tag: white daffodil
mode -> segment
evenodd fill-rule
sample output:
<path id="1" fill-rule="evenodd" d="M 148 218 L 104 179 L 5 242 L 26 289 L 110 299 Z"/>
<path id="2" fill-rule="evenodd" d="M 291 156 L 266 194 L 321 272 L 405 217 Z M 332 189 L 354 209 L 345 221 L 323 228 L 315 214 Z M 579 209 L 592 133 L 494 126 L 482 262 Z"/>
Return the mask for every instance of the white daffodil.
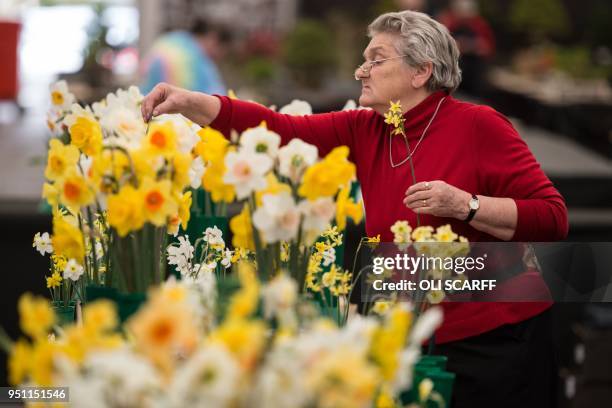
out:
<path id="1" fill-rule="evenodd" d="M 183 153 L 190 153 L 194 147 L 200 140 L 195 127 L 194 129 L 192 122 L 187 119 L 183 116 L 179 114 L 173 114 L 169 115 L 162 115 L 157 119 L 164 121 L 171 121 L 176 132 L 177 138 L 178 150 Z"/>
<path id="2" fill-rule="evenodd" d="M 202 182 L 202 176 L 204 175 L 205 169 L 204 163 L 201 157 L 199 156 L 192 161 L 190 168 L 188 172 L 190 183 L 191 188 L 195 189 L 199 188 Z"/>
<path id="3" fill-rule="evenodd" d="M 289 192 L 284 191 L 276 195 L 266 194 L 262 197 L 263 205 L 256 210 L 253 214 L 253 224 L 263 236 L 267 243 L 272 243 L 280 241 L 291 241 L 296 237 L 300 221 L 300 213 L 295 203 L 293 198 Z"/>
<path id="4" fill-rule="evenodd" d="M 433 307 L 426 310 L 419 318 L 413 328 L 410 337 L 410 341 L 412 344 L 419 345 L 429 338 L 442 322 L 443 318 L 443 313 L 441 307 Z"/>
<path id="5" fill-rule="evenodd" d="M 63 112 L 69 110 L 71 106 L 75 101 L 75 98 L 73 94 L 69 92 L 67 84 L 65 80 L 60 80 L 50 85 L 50 93 L 52 105 L 52 110 L 59 112 Z"/>
<path id="6" fill-rule="evenodd" d="M 233 251 L 230 251 L 232 250 L 226 248 L 224 252 L 223 259 L 222 258 L 221 263 L 226 269 L 229 268 L 231 265 L 231 260 L 233 256 Z"/>
<path id="7" fill-rule="evenodd" d="M 223 246 L 225 245 L 224 241 L 222 237 L 222 231 L 216 226 L 211 227 L 207 227 L 203 235 L 204 235 L 204 241 L 208 243 L 209 245 L 214 246 Z"/>
<path id="8" fill-rule="evenodd" d="M 311 105 L 306 101 L 294 99 L 288 104 L 282 107 L 279 111 L 279 113 L 292 115 L 294 116 L 309 115 L 313 113 Z"/>
<path id="9" fill-rule="evenodd" d="M 104 113 L 100 118 L 100 124 L 108 136 L 105 140 L 105 145 L 122 147 L 128 149 L 134 149 L 139 147 L 146 132 L 146 126 L 139 111 L 128 110 L 121 106 L 113 106 Z"/>
<path id="10" fill-rule="evenodd" d="M 170 406 L 175 407 L 196 406 L 225 407 L 229 406 L 236 395 L 236 390 L 240 376 L 240 368 L 237 362 L 226 348 L 217 344 L 211 344 L 198 351 L 181 366 L 177 369 L 169 389 Z"/>
<path id="11" fill-rule="evenodd" d="M 73 280 L 71 281 L 76 281 L 82 276 L 84 272 L 84 268 L 74 259 L 70 259 L 67 263 L 63 271 L 63 278 Z"/>
<path id="12" fill-rule="evenodd" d="M 178 237 L 179 242 L 168 246 L 167 249 L 167 257 L 169 265 L 175 265 L 176 270 L 183 276 L 191 273 L 191 262 L 194 255 L 194 248 L 191 244 L 187 235 Z"/>
<path id="13" fill-rule="evenodd" d="M 51 254 L 53 252 L 53 248 L 50 237 L 48 232 L 44 232 L 42 235 L 39 231 L 34 235 L 33 245 L 40 254 L 44 256 L 47 253 Z"/>
<path id="14" fill-rule="evenodd" d="M 149 361 L 126 347 L 115 350 L 95 352 L 87 356 L 83 364 L 83 372 L 88 373 L 74 379 L 79 381 L 88 380 L 94 384 L 98 381 L 98 386 L 94 387 L 100 395 L 92 394 L 87 395 L 79 391 L 74 399 L 71 391 L 71 402 L 77 406 L 91 406 L 95 407 L 99 406 L 91 403 L 91 398 L 101 398 L 102 406 L 152 406 L 161 391 L 162 382 L 156 370 Z"/>
<path id="15" fill-rule="evenodd" d="M 264 304 L 264 317 L 269 318 L 274 316 L 278 317 L 283 326 L 290 326 L 296 323 L 295 316 L 293 312 L 293 308 L 297 300 L 297 283 L 292 278 L 288 277 L 284 272 L 275 277 L 262 289 L 262 293 Z"/>
<path id="16" fill-rule="evenodd" d="M 278 153 L 279 161 L 279 170 L 280 174 L 289 178 L 294 183 L 298 183 L 306 168 L 314 164 L 318 157 L 318 150 L 316 146 L 306 143 L 299 139 L 292 139 L 287 145 L 280 148 Z"/>
<path id="17" fill-rule="evenodd" d="M 63 123 L 69 128 L 76 123 L 77 119 L 80 117 L 96 122 L 97 120 L 89 105 L 84 108 L 79 105 L 80 104 L 73 103 L 70 108 L 70 113 L 65 116 Z"/>
<path id="18" fill-rule="evenodd" d="M 201 264 L 198 271 L 199 274 L 212 273 L 216 267 L 217 265 L 218 264 L 214 261 L 210 262 Z"/>
<path id="19" fill-rule="evenodd" d="M 239 200 L 246 198 L 254 191 L 264 189 L 267 185 L 265 174 L 271 169 L 273 162 L 269 156 L 242 150 L 239 152 L 228 152 L 225 159 L 226 172 L 223 179 L 225 183 L 233 185 L 236 191 L 236 195 Z"/>
<path id="20" fill-rule="evenodd" d="M 334 201 L 331 197 L 322 197 L 313 201 L 307 200 L 302 200 L 299 204 L 299 209 L 302 214 L 304 214 L 303 229 L 307 234 L 318 236 L 329 227 L 330 222 L 334 216 L 336 207 Z"/>
<path id="21" fill-rule="evenodd" d="M 252 153 L 265 154 L 274 159 L 277 155 L 281 141 L 281 137 L 276 133 L 267 129 L 264 125 L 248 129 L 243 132 L 240 138 L 241 151 L 246 151 Z"/>
<path id="22" fill-rule="evenodd" d="M 335 248 L 332 247 L 325 250 L 322 254 L 323 260 L 322 264 L 326 267 L 329 266 L 336 261 L 336 253 Z"/>

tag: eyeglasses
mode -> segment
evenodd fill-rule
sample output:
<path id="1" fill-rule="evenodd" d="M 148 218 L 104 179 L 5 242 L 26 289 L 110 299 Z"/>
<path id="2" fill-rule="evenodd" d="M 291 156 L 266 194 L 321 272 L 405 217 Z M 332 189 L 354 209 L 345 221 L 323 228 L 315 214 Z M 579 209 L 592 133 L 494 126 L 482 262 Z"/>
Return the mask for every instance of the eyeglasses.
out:
<path id="1" fill-rule="evenodd" d="M 361 71 L 364 76 L 368 77 L 373 67 L 379 65 L 385 61 L 406 57 L 408 55 L 401 55 L 399 56 L 391 57 L 377 60 L 367 61 L 360 65 L 355 69 L 354 76 L 356 80 L 360 80 L 359 71 Z"/>

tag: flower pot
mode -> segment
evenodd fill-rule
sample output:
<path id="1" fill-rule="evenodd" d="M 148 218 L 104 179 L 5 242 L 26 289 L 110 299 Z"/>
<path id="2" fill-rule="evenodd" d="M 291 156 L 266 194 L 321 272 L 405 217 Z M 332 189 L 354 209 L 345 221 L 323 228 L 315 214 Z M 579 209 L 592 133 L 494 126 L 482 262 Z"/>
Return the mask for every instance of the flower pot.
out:
<path id="1" fill-rule="evenodd" d="M 418 391 L 419 384 L 425 379 L 430 379 L 434 385 L 433 390 L 441 395 L 448 407 L 451 400 L 455 374 L 445 371 L 447 359 L 445 356 L 436 356 L 428 355 L 421 358 L 414 367 L 413 383 L 410 390 L 401 394 L 400 397 L 402 405 L 418 402 L 419 398 Z M 426 407 L 438 407 L 434 401 L 429 401 Z"/>
<path id="2" fill-rule="evenodd" d="M 132 315 L 136 313 L 141 306 L 146 302 L 146 293 L 121 293 L 117 292 L 115 297 L 115 301 L 117 305 L 118 312 L 121 323 L 123 323 L 129 319 Z"/>
<path id="3" fill-rule="evenodd" d="M 87 285 L 85 289 L 86 299 L 87 302 L 91 302 L 100 299 L 106 299 L 114 301 L 116 300 L 117 291 L 115 288 L 103 286 L 95 285 Z"/>
<path id="4" fill-rule="evenodd" d="M 63 301 L 52 301 L 52 307 L 54 311 L 57 318 L 57 323 L 61 326 L 67 325 L 69 324 L 73 324 L 75 320 L 75 304 L 73 300 L 70 304 L 66 306 Z"/>

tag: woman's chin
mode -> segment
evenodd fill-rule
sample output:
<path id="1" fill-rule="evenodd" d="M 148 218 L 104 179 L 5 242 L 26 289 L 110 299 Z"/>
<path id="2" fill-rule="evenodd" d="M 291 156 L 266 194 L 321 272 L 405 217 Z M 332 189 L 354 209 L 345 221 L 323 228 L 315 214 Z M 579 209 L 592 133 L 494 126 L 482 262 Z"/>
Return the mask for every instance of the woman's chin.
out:
<path id="1" fill-rule="evenodd" d="M 367 95 L 362 92 L 362 93 L 359 98 L 359 105 L 363 107 L 370 107 L 372 102 L 372 99 L 370 95 Z"/>

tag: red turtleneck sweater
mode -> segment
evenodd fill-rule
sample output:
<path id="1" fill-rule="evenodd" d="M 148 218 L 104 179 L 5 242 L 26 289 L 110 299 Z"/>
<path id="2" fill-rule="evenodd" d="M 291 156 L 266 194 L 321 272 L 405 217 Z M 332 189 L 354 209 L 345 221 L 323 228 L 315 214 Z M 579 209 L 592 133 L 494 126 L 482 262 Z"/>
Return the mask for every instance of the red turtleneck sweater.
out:
<path id="1" fill-rule="evenodd" d="M 514 198 L 518 209 L 518 222 L 513 241 L 554 241 L 564 239 L 568 231 L 567 211 L 562 197 L 542 170 L 526 144 L 505 117 L 491 108 L 458 101 L 444 92 L 438 91 L 404 114 L 405 128 L 412 151 L 441 99 L 446 96 L 436 116 L 413 156 L 413 160 L 417 182 L 423 181 L 442 180 L 470 193 L 487 196 Z M 281 135 L 283 145 L 293 138 L 299 138 L 318 147 L 320 156 L 327 154 L 334 146 L 345 145 L 351 149 L 350 159 L 356 164 L 358 178 L 362 188 L 366 215 L 366 229 L 368 236 L 381 235 L 381 240 L 391 242 L 393 237 L 389 227 L 397 220 L 408 220 L 411 226 L 416 226 L 416 214 L 402 204 L 405 192 L 412 183 L 411 169 L 408 163 L 395 168 L 391 167 L 389 159 L 389 143 L 393 143 L 394 163 L 400 162 L 408 154 L 402 137 L 389 138 L 390 127 L 384 123 L 384 118 L 373 110 L 354 110 L 302 116 L 279 114 L 260 105 L 221 96 L 221 111 L 211 126 L 228 136 L 231 129 L 240 131 L 259 125 L 263 119 L 269 128 Z M 443 326 L 436 332 L 436 341 L 442 343 L 477 335 L 508 323 L 515 323 L 536 315 L 551 306 L 550 302 L 471 303 L 443 303 L 445 316 Z M 471 242 L 500 241 L 494 237 L 473 228 L 467 223 L 454 219 L 421 215 L 421 224 L 435 227 L 450 223 L 455 232 L 467 237 Z M 514 285 L 529 285 L 546 293 L 546 288 L 537 272 L 522 274 Z"/>

